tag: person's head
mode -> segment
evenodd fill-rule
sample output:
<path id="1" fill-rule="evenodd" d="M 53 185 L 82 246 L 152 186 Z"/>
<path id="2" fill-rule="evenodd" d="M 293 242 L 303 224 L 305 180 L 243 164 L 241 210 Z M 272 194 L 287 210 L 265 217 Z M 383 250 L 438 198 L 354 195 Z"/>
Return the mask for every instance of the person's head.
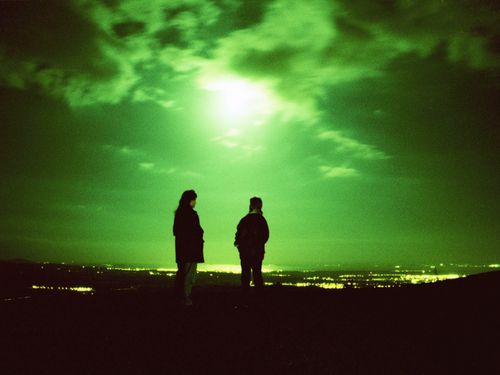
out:
<path id="1" fill-rule="evenodd" d="M 258 197 L 252 197 L 250 200 L 250 206 L 249 208 L 250 212 L 256 212 L 262 214 L 262 205 L 263 207 L 262 199 Z"/>
<path id="2" fill-rule="evenodd" d="M 188 191 L 184 191 L 179 202 L 179 206 L 178 209 L 182 209 L 189 208 L 189 207 L 194 208 L 196 204 L 197 195 L 195 191 L 193 190 L 186 190 Z"/>

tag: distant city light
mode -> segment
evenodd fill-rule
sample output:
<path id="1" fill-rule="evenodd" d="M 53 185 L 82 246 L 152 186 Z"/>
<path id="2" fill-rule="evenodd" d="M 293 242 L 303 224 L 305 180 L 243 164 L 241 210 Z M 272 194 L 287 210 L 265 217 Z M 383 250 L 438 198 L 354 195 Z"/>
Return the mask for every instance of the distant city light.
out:
<path id="1" fill-rule="evenodd" d="M 202 272 L 215 272 L 224 273 L 237 274 L 241 273 L 241 266 L 236 264 L 217 264 L 213 265 L 207 264 L 200 264 L 197 269 Z M 281 269 L 271 265 L 265 265 L 261 267 L 263 272 L 281 272 Z"/>
<path id="2" fill-rule="evenodd" d="M 325 289 L 340 289 L 344 288 L 344 284 L 340 283 L 320 283 L 302 282 L 298 282 L 296 283 L 282 283 L 281 285 L 285 286 L 304 287 L 319 287 Z"/>
<path id="3" fill-rule="evenodd" d="M 410 274 L 406 275 L 401 275 L 402 279 L 410 281 L 412 284 L 429 283 L 440 281 L 448 280 L 452 279 L 456 279 L 461 277 L 465 277 L 466 275 L 453 274 L 433 275 L 429 275 L 421 274 L 415 275 Z"/>
<path id="4" fill-rule="evenodd" d="M 39 290 L 45 290 L 66 291 L 70 291 L 82 293 L 90 293 L 95 291 L 94 289 L 90 287 L 76 286 L 72 287 L 60 286 L 48 286 L 36 285 L 32 285 L 32 289 Z"/>
<path id="5" fill-rule="evenodd" d="M 409 267 L 400 265 L 394 266 L 389 266 L 385 269 L 375 270 L 341 270 L 306 270 L 268 265 L 263 267 L 265 284 L 274 286 L 313 287 L 327 289 L 389 288 L 400 287 L 408 285 L 428 284 L 442 281 L 462 278 L 475 273 L 480 266 L 471 266 L 475 272 L 469 272 L 459 264 L 454 265 L 456 272 L 451 272 L 439 274 L 437 266 L 427 265 Z M 103 267 L 92 266 L 94 275 L 99 275 L 99 280 L 106 280 L 108 274 L 114 276 L 116 272 L 133 273 L 140 273 L 138 277 L 155 282 L 164 287 L 170 287 L 177 270 L 173 268 L 162 268 L 128 267 L 107 265 Z M 210 285 L 239 285 L 241 269 L 240 264 L 200 264 L 198 268 L 200 282 Z M 94 294 L 95 289 L 87 286 L 32 285 L 31 289 L 57 292 L 63 291 Z M 123 274 L 123 285 L 115 285 L 112 290 L 137 290 L 137 285 L 130 285 L 127 276 Z M 77 269 L 55 264 L 54 269 L 67 272 L 78 273 Z M 499 264 L 481 265 L 484 271 L 494 268 L 500 268 Z M 39 268 L 44 270 L 50 268 L 46 265 Z M 138 282 L 134 275 L 134 283 Z M 141 281 L 138 286 L 142 286 Z"/>

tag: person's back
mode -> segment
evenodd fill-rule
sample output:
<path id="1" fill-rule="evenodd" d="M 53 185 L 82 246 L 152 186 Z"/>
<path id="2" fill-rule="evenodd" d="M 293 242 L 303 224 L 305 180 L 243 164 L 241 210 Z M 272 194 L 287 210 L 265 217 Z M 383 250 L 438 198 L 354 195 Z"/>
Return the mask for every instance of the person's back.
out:
<path id="1" fill-rule="evenodd" d="M 262 290 L 264 284 L 261 271 L 263 258 L 265 253 L 265 244 L 269 237 L 269 230 L 267 222 L 262 213 L 262 199 L 253 196 L 250 201 L 250 212 L 244 217 L 240 221 L 237 227 L 234 244 L 238 249 L 240 257 L 242 271 L 241 278 L 241 284 L 243 292 L 247 292 L 250 286 L 251 273 L 253 273 L 254 284 L 258 290 Z"/>
<path id="2" fill-rule="evenodd" d="M 268 241 L 269 233 L 267 222 L 263 215 L 256 213 L 250 213 L 243 217 L 238 225 L 235 242 L 236 244 L 237 242 L 240 253 L 247 256 L 258 256 L 263 257 L 265 252 L 265 243 Z"/>
<path id="3" fill-rule="evenodd" d="M 190 207 L 183 208 L 179 208 L 176 212 L 174 220 L 173 233 L 175 237 L 176 258 L 176 262 L 203 262 L 203 230 L 201 227 L 198 215 L 194 209 Z"/>

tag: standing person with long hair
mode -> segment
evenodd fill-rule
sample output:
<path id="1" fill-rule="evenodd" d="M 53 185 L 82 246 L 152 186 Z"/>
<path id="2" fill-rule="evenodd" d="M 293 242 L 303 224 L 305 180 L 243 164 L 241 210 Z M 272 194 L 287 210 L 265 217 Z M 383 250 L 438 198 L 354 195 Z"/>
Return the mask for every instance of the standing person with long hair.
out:
<path id="1" fill-rule="evenodd" d="M 241 285 L 244 296 L 249 292 L 251 274 L 253 274 L 253 280 L 257 291 L 262 292 L 264 284 L 262 274 L 262 264 L 265 252 L 265 244 L 268 240 L 269 236 L 269 230 L 267 222 L 262 213 L 262 200 L 258 197 L 252 197 L 250 201 L 249 213 L 241 219 L 237 227 L 234 244 L 238 249 L 240 257 L 242 273 L 241 274 Z"/>
<path id="2" fill-rule="evenodd" d="M 175 212 L 173 231 L 175 238 L 175 245 L 176 261 L 178 268 L 175 281 L 175 289 L 182 299 L 183 305 L 190 306 L 193 304 L 191 296 L 192 287 L 195 281 L 197 264 L 204 262 L 203 249 L 204 242 L 203 237 L 204 232 L 200 224 L 199 216 L 194 209 L 196 203 L 197 195 L 194 190 L 188 190 L 183 193 L 179 202 L 179 206 Z"/>

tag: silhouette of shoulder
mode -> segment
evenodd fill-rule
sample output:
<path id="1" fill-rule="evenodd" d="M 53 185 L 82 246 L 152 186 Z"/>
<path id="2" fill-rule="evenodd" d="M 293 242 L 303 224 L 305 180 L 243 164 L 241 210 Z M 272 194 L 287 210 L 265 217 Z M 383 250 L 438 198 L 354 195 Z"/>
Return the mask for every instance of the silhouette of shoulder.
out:
<path id="1" fill-rule="evenodd" d="M 241 219 L 237 229 L 236 242 L 241 243 L 252 242 L 256 240 L 261 243 L 265 243 L 268 239 L 269 235 L 269 231 L 267 222 L 263 215 L 250 213 Z"/>

